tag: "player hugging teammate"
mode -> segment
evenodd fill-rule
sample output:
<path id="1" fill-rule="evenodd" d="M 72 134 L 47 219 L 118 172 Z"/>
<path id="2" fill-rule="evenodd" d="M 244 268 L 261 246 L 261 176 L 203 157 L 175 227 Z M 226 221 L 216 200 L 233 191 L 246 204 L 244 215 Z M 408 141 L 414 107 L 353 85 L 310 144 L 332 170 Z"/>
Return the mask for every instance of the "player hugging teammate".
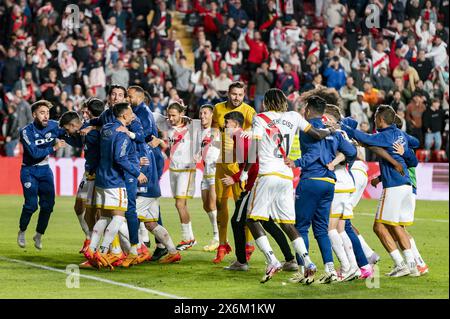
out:
<path id="1" fill-rule="evenodd" d="M 341 116 L 339 95 L 332 89 L 319 87 L 301 95 L 305 110 L 304 116 L 295 111 L 288 111 L 288 101 L 283 92 L 277 89 L 270 89 L 265 93 L 262 113 L 256 114 L 253 108 L 244 102 L 246 89 L 242 82 L 234 82 L 229 88 L 227 101 L 214 105 L 202 105 L 199 112 L 200 124 L 186 117 L 186 107 L 181 101 L 171 103 L 167 109 L 167 117 L 160 115 L 156 120 L 146 104 L 146 93 L 140 86 L 123 87 L 114 85 L 109 89 L 107 110 L 101 100 L 90 98 L 83 106 L 83 121 L 76 112 L 65 112 L 59 122 L 49 120 L 50 101 L 38 101 L 32 105 L 34 122 L 23 128 L 20 135 L 24 150 L 21 178 L 25 198 L 17 241 L 20 247 L 26 247 L 25 232 L 33 213 L 41 206 L 33 244 L 39 249 L 54 206 L 53 176 L 48 164 L 48 156 L 67 143 L 84 149 L 86 162 L 84 175 L 78 191 L 74 209 L 86 238 L 81 251 L 86 258 L 83 267 L 105 268 L 128 267 L 151 260 L 171 264 L 181 260 L 181 251 L 190 249 L 197 244 L 186 202 L 194 196 L 197 165 L 201 161 L 204 168 L 201 189 L 203 207 L 211 223 L 213 237 L 203 250 L 216 253 L 213 263 L 220 263 L 232 250 L 227 239 L 228 217 L 228 200 L 232 195 L 236 203 L 232 223 L 237 260 L 224 269 L 231 271 L 247 271 L 254 248 L 252 238 L 266 260 L 267 266 L 261 282 L 267 282 L 280 270 L 297 271 L 288 281 L 309 285 L 315 281 L 318 267 L 311 259 L 308 234 L 311 227 L 320 248 L 324 271 L 318 282 L 323 284 L 369 278 L 374 274 L 373 267 L 380 259 L 351 221 L 354 217 L 354 211 L 369 181 L 363 148 L 368 148 L 379 157 L 381 175 L 370 182 L 374 186 L 382 182 L 383 191 L 372 228 L 395 264 L 389 277 L 418 276 L 428 273 L 428 268 L 418 250 L 414 239 L 406 229 L 414 220 L 416 186 L 415 169 L 418 162 L 413 150 L 418 147 L 418 140 L 398 129 L 399 120 L 391 106 L 380 105 L 375 112 L 376 134 L 366 134 L 356 129 L 357 121 Z M 181 240 L 176 246 L 161 220 L 159 201 L 161 194 L 159 183 L 164 166 L 163 155 L 168 142 L 170 184 L 181 225 Z M 273 236 L 284 255 L 284 265 L 276 258 L 265 232 Z M 152 257 L 147 248 L 148 231 L 155 236 L 157 247 Z M 293 144 L 300 145 L 301 157 L 293 160 L 289 156 Z M 300 182 L 295 190 L 293 184 L 293 168 L 301 168 Z M 341 268 L 335 269 L 333 253 L 337 256 Z M 289 241 L 296 256 L 291 253 Z"/>

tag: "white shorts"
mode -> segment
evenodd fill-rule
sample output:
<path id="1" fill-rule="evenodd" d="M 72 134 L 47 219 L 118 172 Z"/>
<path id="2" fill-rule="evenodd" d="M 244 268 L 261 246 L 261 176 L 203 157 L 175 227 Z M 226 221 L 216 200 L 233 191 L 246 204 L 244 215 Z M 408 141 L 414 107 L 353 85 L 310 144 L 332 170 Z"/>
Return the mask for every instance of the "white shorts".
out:
<path id="1" fill-rule="evenodd" d="M 414 205 L 415 201 L 412 200 L 412 187 L 409 185 L 403 185 L 395 187 L 384 188 L 378 206 L 375 221 L 385 224 L 397 226 L 400 225 L 405 226 L 412 225 L 414 220 Z"/>
<path id="2" fill-rule="evenodd" d="M 356 191 L 352 193 L 351 200 L 351 201 L 353 208 L 355 208 L 361 199 L 365 189 L 368 183 L 368 176 L 366 172 L 360 169 L 352 169 L 351 172 L 354 178 L 355 186 Z"/>
<path id="3" fill-rule="evenodd" d="M 170 181 L 172 193 L 174 198 L 184 198 L 189 199 L 194 197 L 195 191 L 195 181 L 196 169 L 190 169 L 192 170 L 174 171 L 170 170 Z"/>
<path id="4" fill-rule="evenodd" d="M 211 163 L 209 164 L 205 163 L 204 165 L 203 178 L 201 182 L 201 190 L 208 190 L 212 187 L 215 186 L 216 163 Z"/>
<path id="5" fill-rule="evenodd" d="M 112 210 L 127 211 L 128 202 L 126 189 L 124 188 L 102 189 L 104 188 L 95 187 L 95 207 L 107 210 Z"/>
<path id="6" fill-rule="evenodd" d="M 85 205 L 85 206 L 89 207 L 93 207 L 94 205 L 94 199 L 95 179 L 95 175 L 93 176 L 86 173 L 86 174 L 83 175 L 83 178 L 79 185 L 78 190 L 76 196 L 77 199 L 81 199 Z"/>
<path id="7" fill-rule="evenodd" d="M 413 224 L 414 220 L 414 216 L 416 204 L 416 197 L 417 195 L 412 192 L 410 194 L 409 200 L 410 208 L 411 208 L 410 212 L 405 214 L 401 216 L 400 221 L 400 225 L 404 226 L 408 226 Z"/>
<path id="8" fill-rule="evenodd" d="M 249 206 L 247 214 L 247 218 L 255 220 L 262 220 L 267 221 L 271 217 L 276 223 L 282 223 L 295 224 L 295 213 L 294 192 L 292 180 L 273 175 L 267 175 L 263 176 L 259 176 L 256 181 L 249 198 Z"/>
<path id="9" fill-rule="evenodd" d="M 136 201 L 136 212 L 137 210 L 138 219 L 142 222 L 157 222 L 159 218 L 159 198 L 152 198 L 140 196 L 137 196 Z"/>
<path id="10" fill-rule="evenodd" d="M 353 193 L 335 193 L 334 196 L 331 207 L 330 218 L 339 218 L 344 220 L 347 219 L 351 219 L 353 218 L 353 214 L 352 197 Z"/>

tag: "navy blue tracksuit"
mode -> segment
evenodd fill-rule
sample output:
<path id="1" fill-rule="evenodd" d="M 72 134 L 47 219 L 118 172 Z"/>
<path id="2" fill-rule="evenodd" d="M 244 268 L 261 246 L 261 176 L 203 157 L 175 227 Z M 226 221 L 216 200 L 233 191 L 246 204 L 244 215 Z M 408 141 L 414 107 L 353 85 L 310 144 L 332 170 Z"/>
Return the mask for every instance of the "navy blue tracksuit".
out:
<path id="1" fill-rule="evenodd" d="M 309 249 L 308 231 L 312 223 L 314 235 L 320 248 L 324 264 L 333 262 L 333 258 L 331 244 L 328 234 L 328 227 L 331 204 L 334 197 L 334 188 L 336 179 L 335 174 L 326 167 L 335 157 L 338 150 L 344 154 L 348 161 L 353 161 L 356 155 L 356 150 L 339 132 L 319 141 L 314 139 L 303 132 L 300 132 L 300 144 L 302 153 L 302 157 L 295 161 L 297 167 L 301 167 L 302 171 L 299 184 L 296 190 L 296 201 L 295 205 L 296 213 L 296 227 L 304 240 L 307 248 Z M 308 121 L 316 128 L 325 128 L 320 117 Z M 298 257 L 297 261 L 302 261 Z"/>
<path id="2" fill-rule="evenodd" d="M 136 207 L 137 185 L 137 179 L 125 171 L 125 183 L 128 199 L 128 208 L 125 214 L 129 231 L 130 243 L 134 245 L 139 243 L 139 221 L 137 216 Z M 128 127 L 129 130 L 135 134 L 135 138 L 131 143 L 133 147 L 128 156 L 130 163 L 136 167 L 139 167 L 139 160 L 136 143 L 145 143 L 145 138 L 141 122 L 137 117 Z M 111 108 L 110 108 L 101 113 L 99 118 L 91 120 L 89 124 L 96 126 L 101 126 L 116 121 Z"/>
<path id="3" fill-rule="evenodd" d="M 53 174 L 48 164 L 48 157 L 53 151 L 53 147 L 55 140 L 64 134 L 63 130 L 59 129 L 58 122 L 50 120 L 46 127 L 42 127 L 34 122 L 29 124 L 22 129 L 20 133 L 20 140 L 24 148 L 23 161 L 20 176 L 25 200 L 20 219 L 20 230 L 24 232 L 27 228 L 33 213 L 38 210 L 39 203 L 40 211 L 36 231 L 41 234 L 45 233 L 55 202 L 55 191 Z"/>
<path id="4" fill-rule="evenodd" d="M 143 131 L 145 138 L 145 142 L 150 142 L 152 136 L 158 137 L 158 132 L 156 123 L 153 114 L 148 106 L 143 102 L 136 106 L 133 110 L 137 117 L 140 121 L 142 125 Z M 163 173 L 164 163 L 164 159 L 160 147 L 153 148 L 149 147 L 150 151 L 152 152 L 155 163 L 157 170 L 158 182 L 161 177 Z M 162 223 L 161 212 L 159 215 L 158 224 L 163 225 Z M 158 242 L 157 238 L 156 240 L 157 244 Z M 158 187 L 159 190 L 159 184 Z"/>

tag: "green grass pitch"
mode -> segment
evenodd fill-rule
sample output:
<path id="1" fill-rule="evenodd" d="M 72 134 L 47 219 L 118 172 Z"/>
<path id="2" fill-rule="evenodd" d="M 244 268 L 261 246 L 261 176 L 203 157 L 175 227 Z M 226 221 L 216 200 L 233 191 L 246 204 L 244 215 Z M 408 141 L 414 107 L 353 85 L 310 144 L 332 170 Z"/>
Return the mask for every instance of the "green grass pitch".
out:
<path id="1" fill-rule="evenodd" d="M 81 277 L 79 288 L 66 288 L 67 275 L 54 269 L 65 271 L 67 265 L 80 263 L 84 260 L 78 252 L 82 244 L 82 233 L 73 210 L 74 197 L 59 197 L 46 234 L 43 238 L 44 250 L 38 251 L 34 248 L 32 238 L 38 215 L 33 216 L 27 235 L 27 249 L 20 249 L 16 243 L 19 216 L 23 202 L 22 196 L 0 196 L 0 298 L 165 298 L 151 291 L 155 291 L 186 298 L 279 298 L 288 299 L 303 298 L 388 298 L 449 298 L 449 215 L 448 202 L 417 201 L 416 222 L 410 229 L 423 256 L 430 268 L 430 273 L 421 277 L 388 278 L 383 275 L 391 269 L 392 261 L 371 230 L 377 200 L 363 200 L 356 210 L 354 222 L 369 243 L 381 256 L 379 267 L 379 288 L 368 289 L 365 281 L 356 281 L 326 285 L 301 286 L 287 282 L 292 273 L 282 271 L 266 284 L 258 283 L 265 269 L 264 257 L 257 249 L 251 259 L 249 272 L 230 272 L 222 269 L 234 260 L 234 255 L 228 255 L 222 264 L 216 265 L 211 262 L 215 254 L 202 251 L 202 247 L 210 240 L 211 232 L 208 216 L 202 210 L 201 200 L 197 199 L 188 202 L 193 222 L 193 228 L 198 244 L 189 251 L 182 252 L 182 263 L 162 266 L 156 263 L 145 263 L 128 269 L 104 270 L 81 270 L 82 275 L 93 276 L 97 279 Z M 161 199 L 161 206 L 164 223 L 176 243 L 180 240 L 179 220 L 172 199 Z M 311 237 L 311 255 L 316 264 L 322 264 L 316 241 Z M 13 262 L 12 259 L 49 267 L 53 270 L 33 267 L 27 264 Z M 273 241 L 271 242 L 280 260 L 283 256 Z M 228 236 L 232 242 L 231 226 Z M 234 207 L 230 200 L 230 214 Z M 106 279 L 117 283 L 105 282 L 100 279 Z M 319 265 L 319 272 L 323 272 L 323 266 Z M 129 286 L 117 286 L 118 282 Z"/>

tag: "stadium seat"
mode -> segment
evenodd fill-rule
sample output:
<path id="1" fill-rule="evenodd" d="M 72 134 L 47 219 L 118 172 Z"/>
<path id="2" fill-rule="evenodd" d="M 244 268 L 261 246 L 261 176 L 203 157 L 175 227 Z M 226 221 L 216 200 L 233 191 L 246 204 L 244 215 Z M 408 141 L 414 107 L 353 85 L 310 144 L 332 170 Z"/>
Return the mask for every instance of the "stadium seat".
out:
<path id="1" fill-rule="evenodd" d="M 432 161 L 435 162 L 447 162 L 448 160 L 447 156 L 444 150 L 434 150 L 432 156 Z"/>
<path id="2" fill-rule="evenodd" d="M 417 160 L 418 158 L 419 162 L 428 162 L 430 159 L 430 152 L 429 150 L 419 149 L 416 152 Z"/>

